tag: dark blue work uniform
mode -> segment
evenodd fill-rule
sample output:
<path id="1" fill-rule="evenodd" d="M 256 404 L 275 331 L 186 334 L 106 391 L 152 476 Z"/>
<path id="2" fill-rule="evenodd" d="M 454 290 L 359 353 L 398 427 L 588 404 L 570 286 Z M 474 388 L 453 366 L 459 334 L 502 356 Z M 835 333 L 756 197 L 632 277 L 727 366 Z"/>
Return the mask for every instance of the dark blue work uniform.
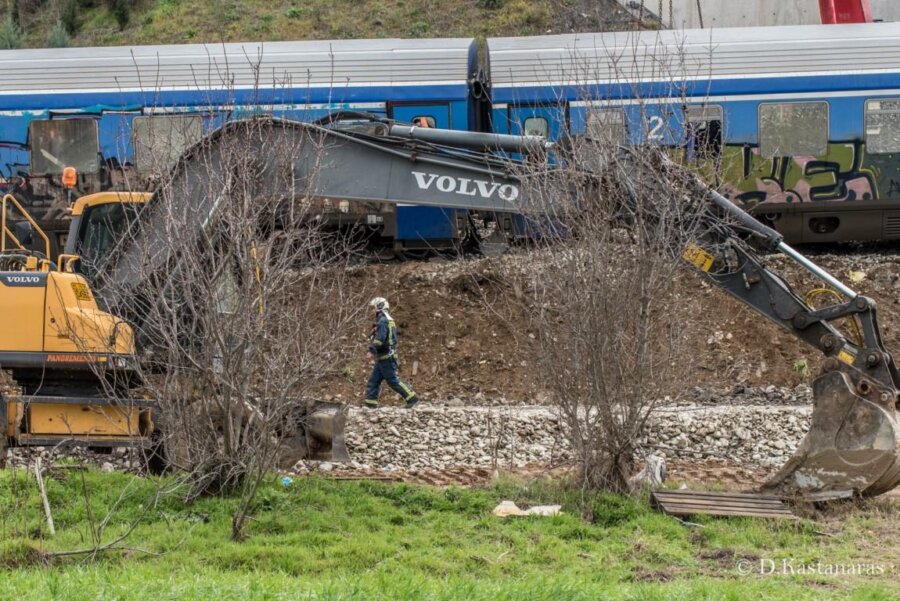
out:
<path id="1" fill-rule="evenodd" d="M 368 349 L 376 357 L 367 386 L 365 403 L 372 405 L 377 404 L 381 384 L 383 380 L 407 402 L 417 396 L 410 386 L 398 377 L 398 365 L 396 348 L 398 341 L 396 323 L 384 312 L 379 311 Z"/>

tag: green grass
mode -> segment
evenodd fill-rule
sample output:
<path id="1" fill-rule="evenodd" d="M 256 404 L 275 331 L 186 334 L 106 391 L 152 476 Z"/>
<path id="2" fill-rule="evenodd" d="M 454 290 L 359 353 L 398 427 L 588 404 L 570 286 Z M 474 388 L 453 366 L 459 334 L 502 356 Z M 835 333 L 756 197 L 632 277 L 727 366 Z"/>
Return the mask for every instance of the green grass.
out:
<path id="1" fill-rule="evenodd" d="M 615 0 L 565 0 L 553 4 L 540 0 L 499 0 L 493 3 L 474 0 L 140 0 L 132 3 L 129 25 L 121 29 L 104 2 L 87 3 L 78 9 L 76 21 L 79 26 L 69 46 L 80 46 L 201 42 L 216 43 L 226 41 L 370 38 L 461 37 L 531 35 L 628 27 L 632 24 L 617 7 Z M 51 8 L 43 11 L 19 11 L 26 46 L 43 48 L 60 12 Z M 0 3 L 0 19 L 4 19 L 12 3 Z"/>
<path id="2" fill-rule="evenodd" d="M 504 481 L 483 489 L 438 489 L 398 484 L 300 479 L 287 488 L 275 483 L 265 485 L 245 542 L 230 542 L 230 514 L 236 500 L 208 498 L 185 506 L 175 493 L 163 496 L 157 505 L 148 504 L 158 486 L 172 486 L 172 482 L 93 472 L 85 474 L 93 514 L 100 519 L 119 502 L 102 540 L 113 540 L 134 519 L 145 516 L 122 550 L 106 553 L 92 562 L 82 557 L 41 561 L 43 552 L 89 547 L 88 513 L 77 472 L 48 480 L 48 491 L 58 535 L 49 538 L 32 476 L 0 471 L 0 599 L 217 599 L 621 599 L 662 600 L 683 599 L 896 599 L 900 592 L 896 571 L 876 576 L 742 576 L 734 566 L 738 560 L 795 558 L 795 562 L 851 563 L 896 560 L 897 507 L 883 504 L 851 511 L 823 523 L 697 518 L 703 527 L 689 527 L 649 509 L 644 501 L 609 496 L 587 497 L 548 483 Z M 503 498 L 523 504 L 563 502 L 565 515 L 546 518 L 495 518 L 489 511 Z"/>

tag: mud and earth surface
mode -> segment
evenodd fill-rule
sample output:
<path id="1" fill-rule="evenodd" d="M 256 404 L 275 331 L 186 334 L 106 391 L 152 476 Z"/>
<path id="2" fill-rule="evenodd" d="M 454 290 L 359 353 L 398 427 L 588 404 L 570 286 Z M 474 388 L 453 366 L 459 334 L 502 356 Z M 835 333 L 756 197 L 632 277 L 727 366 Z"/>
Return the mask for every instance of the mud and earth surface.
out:
<path id="1" fill-rule="evenodd" d="M 401 333 L 401 373 L 428 402 L 457 399 L 467 404 L 545 404 L 549 398 L 541 386 L 529 324 L 522 316 L 506 309 L 514 288 L 506 285 L 527 260 L 525 249 L 499 257 L 474 260 L 394 263 L 359 267 L 353 275 L 370 296 L 387 296 Z M 692 274 L 684 271 L 673 280 L 669 303 L 687 304 L 693 319 L 683 324 L 688 336 L 682 355 L 690 388 L 673 391 L 675 397 L 690 399 L 697 397 L 696 385 L 706 390 L 707 402 L 715 402 L 717 392 L 753 387 L 793 387 L 806 383 L 818 371 L 821 360 L 819 353 Z M 878 319 L 888 351 L 900 349 L 900 245 L 855 250 L 851 247 L 807 249 L 821 266 L 859 292 L 874 299 L 878 306 Z M 369 368 L 363 352 L 369 324 L 363 319 L 358 330 L 360 354 L 337 367 L 318 388 L 318 396 L 353 403 L 361 401 Z M 767 258 L 768 265 L 793 285 L 800 296 L 819 286 L 812 276 L 780 255 Z M 385 390 L 381 400 L 389 405 L 400 402 Z"/>
<path id="2" fill-rule="evenodd" d="M 464 261 L 369 265 L 355 274 L 373 295 L 388 296 L 401 331 L 401 370 L 426 401 L 413 413 L 390 407 L 399 403 L 388 390 L 382 393 L 383 408 L 377 411 L 353 409 L 348 424 L 348 444 L 357 463 L 349 468 L 414 481 L 442 481 L 440 475 L 458 464 L 472 467 L 481 478 L 495 470 L 564 469 L 570 456 L 536 362 L 528 321 L 505 309 L 503 294 L 513 294 L 513 288 L 505 285 L 521 267 L 523 249 L 501 257 Z M 807 430 L 811 413 L 811 394 L 807 382 L 818 372 L 821 358 L 816 351 L 686 271 L 674 278 L 668 303 L 687 303 L 692 319 L 683 325 L 688 337 L 682 354 L 689 384 L 673 392 L 671 400 L 661 405 L 641 443 L 643 452 L 664 456 L 669 466 L 670 479 L 744 489 L 759 485 L 791 456 Z M 880 246 L 873 248 L 806 249 L 822 267 L 877 303 L 881 328 L 888 351 L 900 348 L 900 246 Z M 358 402 L 368 367 L 362 358 L 329 377 L 320 393 L 354 405 Z M 790 282 L 801 297 L 820 284 L 808 272 L 779 255 L 766 258 L 767 265 Z M 321 471 L 319 463 L 298 466 L 298 473 Z M 325 470 L 341 469 L 326 463 Z"/>

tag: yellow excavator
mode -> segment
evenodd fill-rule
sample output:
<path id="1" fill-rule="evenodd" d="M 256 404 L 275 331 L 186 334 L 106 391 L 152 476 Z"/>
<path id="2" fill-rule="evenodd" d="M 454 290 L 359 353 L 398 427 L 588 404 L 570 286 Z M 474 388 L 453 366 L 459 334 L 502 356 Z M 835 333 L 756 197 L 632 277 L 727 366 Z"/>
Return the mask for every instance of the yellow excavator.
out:
<path id="1" fill-rule="evenodd" d="M 5 321 L 0 331 L 0 367 L 9 374 L 16 389 L 0 396 L 0 466 L 5 460 L 7 446 L 84 446 L 96 449 L 125 447 L 145 449 L 149 465 L 157 470 L 166 467 L 155 421 L 159 409 L 154 401 L 134 395 L 139 386 L 136 341 L 133 325 L 105 310 L 94 293 L 96 264 L 122 245 L 123 234 L 153 195 L 149 193 L 103 192 L 81 197 L 72 206 L 66 251 L 54 261 L 49 258 L 51 245 L 47 235 L 12 195 L 3 196 L 0 248 L 0 313 Z M 344 413 L 332 403 L 318 403 L 301 409 L 291 442 L 296 448 L 287 449 L 285 457 L 349 461 L 344 441 Z M 7 225 L 7 215 L 21 216 L 12 228 Z"/>
<path id="2" fill-rule="evenodd" d="M 822 372 L 812 380 L 813 410 L 811 427 L 796 453 L 765 487 L 779 493 L 821 500 L 886 492 L 900 484 L 900 378 L 892 356 L 883 346 L 873 300 L 860 295 L 782 241 L 781 235 L 749 216 L 662 153 L 621 148 L 615 161 L 585 160 L 540 137 L 472 133 L 409 126 L 371 116 L 345 126 L 324 126 L 263 117 L 227 123 L 186 152 L 153 195 L 107 193 L 80 198 L 74 205 L 66 253 L 51 262 L 47 252 L 28 251 L 25 238 L 42 235 L 28 216 L 13 228 L 7 227 L 5 198 L 0 273 L 0 368 L 10 371 L 21 392 L 0 402 L 0 426 L 11 444 L 51 444 L 65 441 L 97 446 L 150 444 L 155 414 L 152 401 L 113 402 L 101 393 L 104 384 L 128 386 L 136 357 L 133 326 L 141 320 L 140 307 L 154 299 L 139 299 L 141 278 L 177 263 L 176 249 L 165 241 L 173 219 L 184 236 L 216 228 L 216 213 L 233 177 L 209 178 L 210 173 L 230 174 L 229 156 L 238 138 L 242 155 L 253 167 L 254 197 L 293 198 L 330 202 L 399 203 L 463 209 L 496 216 L 500 230 L 515 236 L 518 218 L 546 208 L 540 187 L 517 168 L 519 155 L 547 181 L 559 168 L 577 169 L 586 187 L 607 177 L 620 182 L 622 208 L 641 206 L 646 220 L 653 212 L 633 186 L 664 191 L 663 197 L 682 199 L 684 211 L 705 226 L 680 252 L 684 262 L 704 279 L 825 355 Z M 759 253 L 778 253 L 804 268 L 833 293 L 835 304 L 815 309 L 765 264 Z M 343 412 L 323 404 L 308 418 L 304 440 L 316 442 L 316 456 L 348 459 L 343 439 Z M 854 332 L 846 336 L 837 325 L 848 318 L 857 324 Z M 125 222 L 130 223 L 126 242 L 119 243 Z M 90 219 L 94 211 L 106 211 L 105 219 Z M 549 161 L 540 160 L 552 152 L 562 157 Z M 101 309 L 115 306 L 115 316 Z"/>
<path id="3" fill-rule="evenodd" d="M 73 269 L 77 256 L 62 254 L 55 261 L 50 258 L 50 241 L 38 225 L 12 195 L 2 198 L 2 240 L 0 244 L 0 313 L 4 322 L 0 332 L 0 366 L 10 374 L 18 391 L 4 393 L 0 407 L 0 463 L 6 458 L 6 444 L 50 446 L 79 442 L 98 447 L 149 445 L 153 431 L 152 401 L 134 398 L 124 405 L 120 399 L 129 397 L 108 394 L 107 386 L 127 386 L 135 366 L 135 346 L 132 328 L 120 318 L 104 311 L 99 307 L 88 280 Z M 83 215 L 100 206 L 144 203 L 150 194 L 101 193 L 79 199 L 72 208 L 73 230 L 77 229 Z M 16 215 L 22 219 L 14 227 L 8 226 L 7 217 Z M 38 237 L 44 251 L 30 250 Z"/>

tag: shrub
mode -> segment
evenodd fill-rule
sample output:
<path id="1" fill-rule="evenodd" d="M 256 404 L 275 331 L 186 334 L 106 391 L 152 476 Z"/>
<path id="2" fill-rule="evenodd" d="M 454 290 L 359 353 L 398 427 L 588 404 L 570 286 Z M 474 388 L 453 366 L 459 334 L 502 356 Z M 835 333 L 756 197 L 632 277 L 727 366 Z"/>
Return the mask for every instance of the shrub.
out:
<path id="1" fill-rule="evenodd" d="M 61 20 L 58 20 L 50 32 L 47 39 L 46 46 L 49 48 L 65 48 L 69 46 L 70 41 L 70 37 L 66 27 Z"/>
<path id="2" fill-rule="evenodd" d="M 428 36 L 430 28 L 428 22 L 419 21 L 410 25 L 408 32 L 410 37 L 417 38 L 423 38 Z"/>
<path id="3" fill-rule="evenodd" d="M 22 47 L 22 39 L 20 31 L 10 16 L 0 25 L 0 49 L 17 49 Z"/>
<path id="4" fill-rule="evenodd" d="M 130 9 L 128 0 L 107 0 L 107 6 L 114 16 L 120 29 L 124 29 L 128 24 L 130 20 Z"/>
<path id="5" fill-rule="evenodd" d="M 605 493 L 598 496 L 592 504 L 592 520 L 595 524 L 606 527 L 614 527 L 637 518 L 648 511 L 640 500 L 628 496 Z"/>
<path id="6" fill-rule="evenodd" d="M 65 0 L 62 7 L 61 12 L 60 19 L 66 30 L 69 35 L 74 35 L 78 30 L 78 17 L 80 4 L 79 0 Z"/>
<path id="7" fill-rule="evenodd" d="M 4 541 L 0 543 L 0 569 L 10 569 L 27 568 L 42 565 L 44 557 L 40 551 L 24 541 Z"/>

